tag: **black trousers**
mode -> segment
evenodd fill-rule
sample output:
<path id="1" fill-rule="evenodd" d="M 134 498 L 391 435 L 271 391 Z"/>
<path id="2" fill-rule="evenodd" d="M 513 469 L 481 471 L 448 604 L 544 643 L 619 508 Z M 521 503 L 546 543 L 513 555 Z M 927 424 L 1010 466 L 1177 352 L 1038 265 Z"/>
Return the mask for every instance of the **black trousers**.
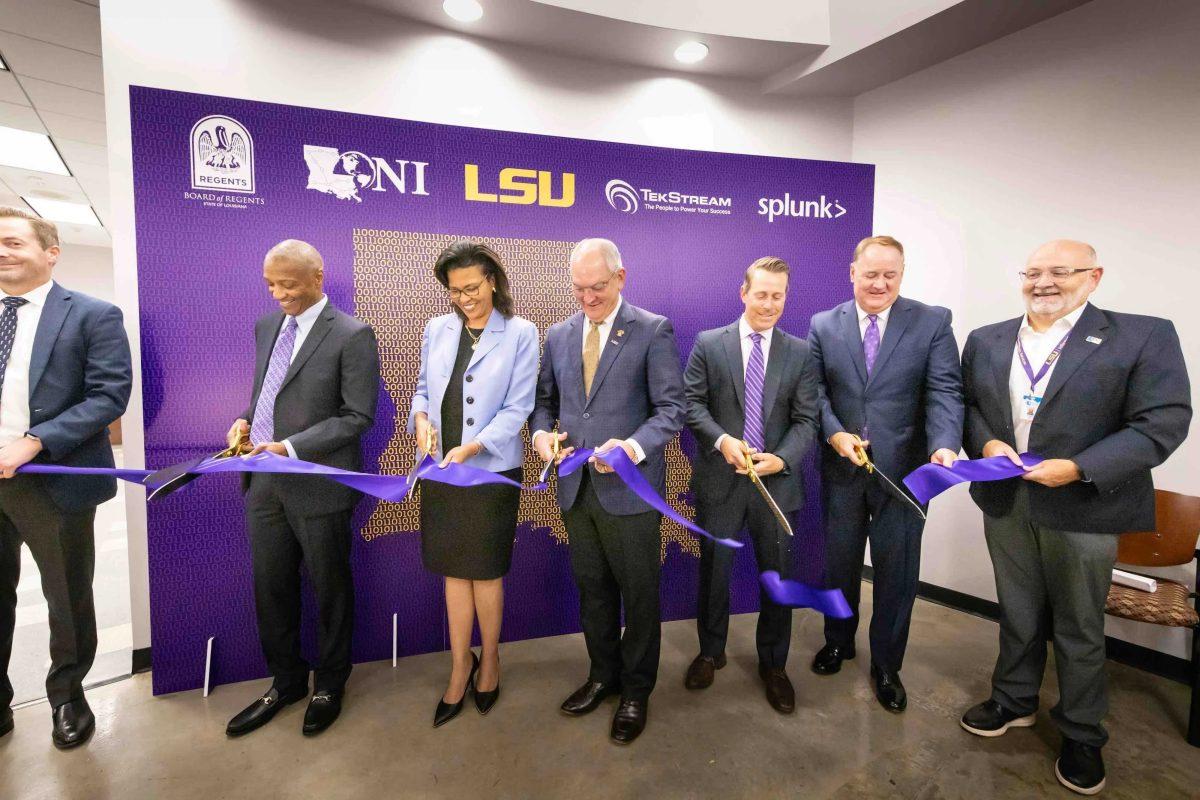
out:
<path id="1" fill-rule="evenodd" d="M 721 509 L 720 516 L 728 521 L 730 505 L 743 508 L 741 520 L 728 530 L 710 525 L 712 516 L 702 504 L 697 506 L 697 523 L 714 535 L 728 538 L 746 529 L 753 546 L 758 572 L 773 570 L 785 578 L 792 577 L 792 559 L 789 539 L 755 488 L 746 479 L 733 493 Z M 729 584 L 734 551 L 705 538 L 700 541 L 701 549 L 697 614 L 697 627 L 701 654 L 715 658 L 723 654 L 726 646 L 729 621 Z M 759 663 L 771 668 L 784 668 L 788 656 L 792 626 L 792 608 L 776 605 L 759 585 L 760 609 L 757 626 L 756 641 Z"/>
<path id="2" fill-rule="evenodd" d="M 307 571 L 317 599 L 319 622 L 319 661 L 315 670 L 314 691 L 342 689 L 350 675 L 354 601 L 350 561 L 351 511 L 345 510 L 318 516 L 305 516 L 291 508 L 280 485 L 281 476 L 253 474 L 245 499 L 253 568 L 256 610 L 261 644 L 275 686 L 282 694 L 308 689 L 310 667 L 301 654 L 300 632 L 301 614 L 301 564 Z"/>
<path id="3" fill-rule="evenodd" d="M 660 577 L 661 515 L 653 511 L 627 516 L 613 515 L 605 511 L 596 495 L 589 475 L 585 474 L 575 504 L 562 514 L 568 534 L 572 569 L 580 596 L 581 622 L 591 664 L 589 676 L 592 681 L 622 685 L 622 698 L 646 701 L 656 684 L 661 641 L 659 581 Z M 625 631 L 621 634 L 621 614 L 624 607 Z"/>
<path id="4" fill-rule="evenodd" d="M 913 508 L 881 487 L 878 478 L 861 469 L 850 483 L 822 482 L 827 552 L 826 561 L 827 585 L 842 590 L 854 614 L 845 620 L 826 617 L 825 634 L 827 644 L 852 648 L 859 621 L 859 604 L 865 549 L 869 540 L 874 575 L 873 610 L 869 633 L 872 660 L 880 669 L 897 672 L 902 668 L 919 578 L 921 537 L 924 523 Z"/>
<path id="5" fill-rule="evenodd" d="M 0 709 L 8 707 L 15 696 L 7 673 L 13 645 L 22 542 L 28 545 L 41 576 L 42 589 L 48 608 L 51 665 L 46 682 L 47 696 L 52 708 L 83 697 L 83 681 L 94 661 L 97 645 L 97 628 L 92 589 L 95 560 L 94 526 L 95 508 L 68 514 L 58 509 L 35 476 L 19 475 L 11 479 L 0 481 L 0 679 Z"/>

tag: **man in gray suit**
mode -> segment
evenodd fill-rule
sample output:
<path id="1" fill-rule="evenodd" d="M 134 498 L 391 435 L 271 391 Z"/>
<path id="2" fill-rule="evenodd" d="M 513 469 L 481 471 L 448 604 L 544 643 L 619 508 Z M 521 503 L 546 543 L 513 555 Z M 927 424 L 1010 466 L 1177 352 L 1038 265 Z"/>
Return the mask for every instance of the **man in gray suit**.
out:
<path id="1" fill-rule="evenodd" d="M 787 578 L 792 572 L 792 557 L 789 538 L 747 476 L 746 457 L 753 459 L 755 471 L 784 514 L 794 515 L 805 503 L 801 463 L 815 440 L 817 423 L 817 375 L 807 343 L 775 327 L 784 310 L 789 282 L 789 266 L 780 258 L 767 257 L 756 260 L 746 271 L 740 292 L 746 310 L 736 323 L 700 333 L 684 372 L 688 424 L 698 443 L 691 484 L 696 501 L 697 524 L 718 536 L 732 536 L 744 528 L 749 531 L 759 572 L 772 569 Z M 696 691 L 713 683 L 714 670 L 724 667 L 729 617 L 729 578 L 734 552 L 705 538 L 701 543 L 697 620 L 700 652 L 686 671 L 685 686 Z M 757 636 L 759 671 L 769 704 L 781 714 L 795 711 L 795 691 L 785 671 L 791 635 L 792 609 L 775 604 L 761 589 Z"/>
<path id="2" fill-rule="evenodd" d="M 576 245 L 570 258 L 570 282 L 582 310 L 547 330 L 534 410 L 530 420 L 534 445 L 542 459 L 550 462 L 555 434 L 563 445 L 560 458 L 577 448 L 622 448 L 660 495 L 665 487 L 665 447 L 683 426 L 684 410 L 681 367 L 671 321 L 629 304 L 621 298 L 626 274 L 617 246 L 605 239 L 585 239 Z M 557 481 L 557 497 L 568 533 L 572 568 L 580 593 L 581 621 L 591 663 L 588 680 L 561 705 L 564 714 L 581 715 L 593 712 L 606 697 L 620 692 L 621 700 L 611 727 L 611 737 L 616 743 L 629 744 L 644 730 L 649 696 L 656 682 L 660 645 L 659 585 L 661 541 L 660 514 L 630 491 L 605 463 L 594 459 L 591 465 Z M 620 633 L 622 607 L 626 631 Z"/>
<path id="3" fill-rule="evenodd" d="M 856 248 L 850 270 L 854 299 L 812 317 L 809 340 L 821 380 L 821 427 L 827 446 L 822 448 L 822 493 L 827 539 L 827 571 L 830 585 L 843 591 L 855 615 L 848 620 L 825 618 L 826 646 L 813 658 L 812 671 L 824 675 L 838 672 L 843 660 L 854 658 L 861 580 L 866 542 L 870 542 L 874 573 L 872 621 L 870 625 L 871 673 L 877 700 L 888 712 L 903 713 L 908 701 L 900 676 L 919 579 L 920 546 L 924 520 L 906 500 L 891 493 L 878 478 L 862 468 L 861 446 L 885 475 L 897 481 L 924 463 L 953 464 L 961 445 L 963 414 L 960 365 L 949 310 L 898 296 L 905 266 L 902 244 L 888 235 L 864 238 Z"/>
<path id="4" fill-rule="evenodd" d="M 317 250 L 305 242 L 287 239 L 270 250 L 264 261 L 264 280 L 281 310 L 262 317 L 256 325 L 256 369 L 251 405 L 228 431 L 230 445 L 248 434 L 254 453 L 263 451 L 353 471 L 361 470 L 361 437 L 373 423 L 379 386 L 379 361 L 375 334 L 369 326 L 335 308 L 323 293 L 323 261 Z M 320 658 L 315 670 L 314 693 L 305 715 L 303 734 L 312 736 L 326 729 L 339 716 L 344 686 L 351 670 L 353 588 L 350 564 L 351 514 L 361 494 L 340 484 L 318 477 L 248 473 L 243 483 L 251 549 L 260 640 L 273 681 L 271 689 L 228 722 L 227 733 L 232 736 L 248 733 L 269 722 L 281 707 L 307 697 L 310 671 L 300 652 L 300 568 L 303 561 L 315 591 L 319 615 Z"/>
<path id="5" fill-rule="evenodd" d="M 94 718 L 81 685 L 92 665 L 97 647 L 97 627 L 92 590 L 95 560 L 94 523 L 97 505 L 116 495 L 116 481 L 111 477 L 15 474 L 16 469 L 28 463 L 110 468 L 115 465 L 107 427 L 125 411 L 131 391 L 132 371 L 129 346 L 118 307 L 65 288 L 50 278 L 60 254 L 57 228 L 51 223 L 14 208 L 0 207 L 0 737 L 13 730 L 13 688 L 6 674 L 13 644 L 22 541 L 28 546 L 38 568 L 49 614 L 50 668 L 45 687 L 52 711 L 52 740 L 61 750 L 85 743 L 94 730 Z"/>
<path id="6" fill-rule="evenodd" d="M 1060 698 L 1050 714 L 1064 738 L 1055 777 L 1070 790 L 1088 795 L 1100 792 L 1106 779 L 1100 751 L 1109 736 L 1101 723 L 1106 713 L 1104 610 L 1120 533 L 1155 529 L 1155 498 L 1151 469 L 1165 461 L 1186 437 L 1191 417 L 1189 380 L 1179 340 L 1171 322 L 1159 318 L 1105 311 L 1087 302 L 1104 274 L 1093 248 L 1082 242 L 1058 239 L 1037 248 L 1020 274 L 1026 315 L 978 329 L 969 335 L 963 354 L 966 413 L 965 446 L 970 457 L 1004 456 L 1021 465 L 1018 453 L 1028 451 L 1046 459 L 1017 479 L 973 483 L 970 494 L 984 513 L 985 536 L 994 567 L 1000 610 L 1000 650 L 993 675 L 991 698 L 966 711 L 960 725 L 971 733 L 987 737 L 1000 736 L 1010 728 L 1033 726 L 1047 656 L 1045 621 L 1051 619 Z"/>

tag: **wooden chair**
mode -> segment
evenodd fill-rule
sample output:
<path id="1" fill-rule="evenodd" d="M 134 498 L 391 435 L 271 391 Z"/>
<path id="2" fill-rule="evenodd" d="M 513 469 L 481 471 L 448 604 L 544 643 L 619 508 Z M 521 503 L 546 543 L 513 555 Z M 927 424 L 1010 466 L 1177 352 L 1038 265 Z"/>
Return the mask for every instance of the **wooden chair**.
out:
<path id="1" fill-rule="evenodd" d="M 1154 624 L 1192 629 L 1191 696 L 1187 741 L 1200 748 L 1200 597 L 1185 585 L 1157 577 L 1158 587 L 1154 594 L 1116 585 L 1110 586 L 1105 613 L 1118 617 Z M 1200 576 L 1200 550 L 1196 547 L 1200 534 L 1200 498 L 1161 490 L 1156 492 L 1157 530 L 1124 534 L 1120 536 L 1117 562 L 1134 566 L 1177 566 L 1196 560 Z"/>

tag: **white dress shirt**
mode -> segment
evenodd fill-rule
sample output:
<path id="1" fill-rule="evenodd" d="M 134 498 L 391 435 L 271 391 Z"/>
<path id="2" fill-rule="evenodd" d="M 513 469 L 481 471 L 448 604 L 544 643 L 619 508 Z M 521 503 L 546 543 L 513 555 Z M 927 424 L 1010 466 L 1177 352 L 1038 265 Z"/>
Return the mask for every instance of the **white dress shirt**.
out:
<path id="1" fill-rule="evenodd" d="M 327 295 L 322 295 L 321 299 L 304 311 L 295 316 L 297 331 L 289 363 L 294 361 L 316 320 L 321 314 L 328 302 Z M 298 458 L 290 441 L 286 439 L 282 442 L 291 458 Z M 282 332 L 283 326 L 288 323 L 289 317 L 285 315 L 279 331 Z"/>
<path id="2" fill-rule="evenodd" d="M 739 320 L 739 339 L 741 347 L 743 374 L 744 378 L 753 347 L 753 341 L 751 336 L 754 332 L 743 315 Z M 764 378 L 766 373 L 767 362 L 769 357 L 772 336 L 774 328 L 773 327 L 761 332 L 763 339 L 761 344 L 764 364 Z M 715 441 L 714 448 L 720 451 L 722 442 L 729 434 L 724 433 Z"/>
<path id="3" fill-rule="evenodd" d="M 48 281 L 23 295 L 17 295 L 29 302 L 16 309 L 17 321 L 13 346 L 5 369 L 0 406 L 0 447 L 23 437 L 30 427 L 29 380 L 34 340 L 41 315 L 54 282 Z M 6 292 L 0 291 L 0 297 L 10 297 Z"/>
<path id="4" fill-rule="evenodd" d="M 858 316 L 860 335 L 860 341 L 865 339 L 866 332 L 869 325 L 869 313 L 863 309 L 856 302 L 855 305 Z M 877 313 L 877 326 L 879 330 L 881 344 L 883 339 L 892 306 L 890 304 L 887 308 Z"/>
<path id="5" fill-rule="evenodd" d="M 599 349 L 597 357 L 597 364 L 601 360 L 604 349 L 608 341 L 615 319 L 623 305 L 623 296 L 618 296 L 618 302 L 614 308 L 599 325 Z M 630 438 L 624 440 L 633 450 L 635 455 L 632 460 L 636 464 L 641 462 L 645 457 L 644 450 L 636 440 Z M 580 343 L 582 353 L 586 347 L 587 338 L 593 323 L 585 315 L 583 319 L 583 327 L 582 337 Z M 531 437 L 531 442 L 536 440 L 539 435 L 547 432 L 539 430 L 534 432 Z"/>
<path id="6" fill-rule="evenodd" d="M 1014 346 L 1009 379 L 1009 392 L 1017 453 L 1025 453 L 1028 449 L 1030 432 L 1034 417 L 1027 412 L 1027 408 L 1031 408 L 1035 414 L 1057 364 L 1057 358 L 1034 388 L 1030 386 L 1030 380 L 1021 363 L 1016 344 Z M 1087 305 L 1086 301 L 1080 307 L 1054 322 L 1047 331 L 1039 333 L 1034 330 L 1026 315 L 1018 334 L 1018 342 L 1023 347 L 1030 365 L 1035 375 L 1039 371 L 1054 348 L 1074 327 Z"/>

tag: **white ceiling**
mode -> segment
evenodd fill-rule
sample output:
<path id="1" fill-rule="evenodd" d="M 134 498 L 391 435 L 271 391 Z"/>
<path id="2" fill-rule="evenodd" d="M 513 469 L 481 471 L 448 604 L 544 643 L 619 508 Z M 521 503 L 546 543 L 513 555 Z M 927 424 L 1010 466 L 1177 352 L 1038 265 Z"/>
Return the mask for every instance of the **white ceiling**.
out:
<path id="1" fill-rule="evenodd" d="M 10 71 L 0 71 L 0 125 L 49 134 L 72 174 L 72 178 L 0 166 L 0 204 L 24 206 L 21 195 L 32 195 L 92 205 L 102 222 L 109 220 L 109 199 L 100 25 L 98 0 L 0 0 L 0 54 Z M 60 234 L 65 243 L 109 247 L 112 243 L 106 228 L 59 223 Z"/>

